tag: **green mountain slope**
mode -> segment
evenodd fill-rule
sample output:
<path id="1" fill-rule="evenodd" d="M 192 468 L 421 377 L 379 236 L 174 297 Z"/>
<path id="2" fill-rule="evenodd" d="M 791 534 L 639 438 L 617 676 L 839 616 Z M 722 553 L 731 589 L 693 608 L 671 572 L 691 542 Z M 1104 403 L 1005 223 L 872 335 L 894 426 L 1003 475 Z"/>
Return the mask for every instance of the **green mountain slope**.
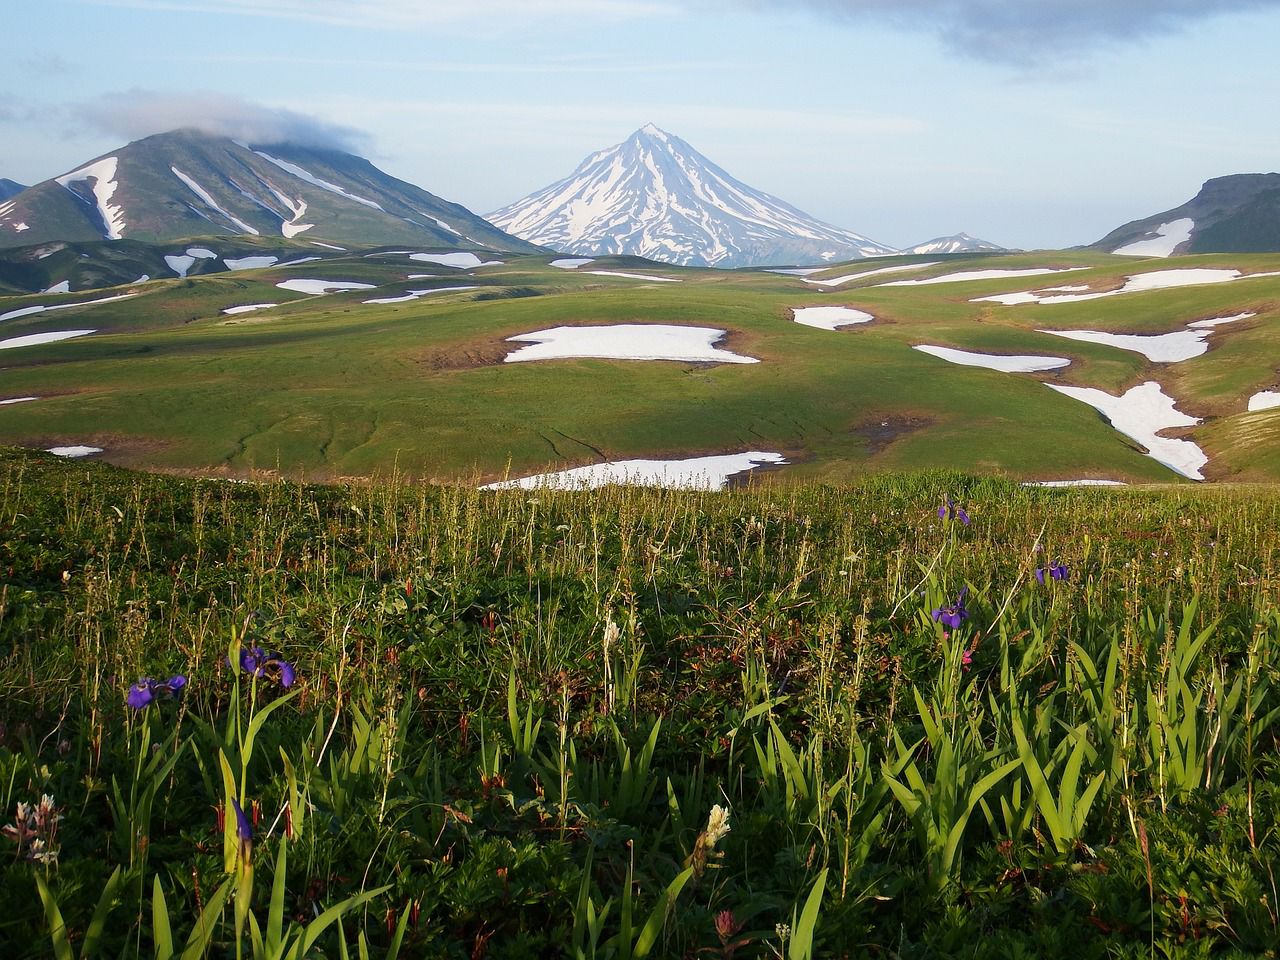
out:
<path id="1" fill-rule="evenodd" d="M 271 237 L 334 245 L 411 244 L 533 252 L 539 248 L 507 234 L 460 206 L 380 171 L 365 159 L 338 151 L 299 147 L 287 144 L 253 146 L 191 130 L 179 130 L 139 140 L 61 176 L 30 187 L 0 206 L 0 248 L 54 241 L 81 242 L 104 239 L 165 241 L 197 236 Z"/>

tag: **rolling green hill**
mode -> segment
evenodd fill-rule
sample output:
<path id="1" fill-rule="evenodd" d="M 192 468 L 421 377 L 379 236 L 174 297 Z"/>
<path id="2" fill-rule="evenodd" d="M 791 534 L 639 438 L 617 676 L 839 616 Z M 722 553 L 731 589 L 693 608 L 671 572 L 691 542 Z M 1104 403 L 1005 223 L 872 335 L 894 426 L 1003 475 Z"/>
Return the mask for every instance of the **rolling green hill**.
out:
<path id="1" fill-rule="evenodd" d="M 805 278 L 765 272 L 685 269 L 628 258 L 604 258 L 571 270 L 553 267 L 549 256 L 499 256 L 491 265 L 456 269 L 392 251 L 371 254 L 327 251 L 322 262 L 146 282 L 87 294 L 0 298 L 0 334 L 7 339 L 71 330 L 94 330 L 73 340 L 3 347 L 2 399 L 39 398 L 0 406 L 0 442 L 36 447 L 90 444 L 112 463 L 149 469 L 247 477 L 277 472 L 317 479 L 369 475 L 398 467 L 417 477 L 491 480 L 610 460 L 766 450 L 786 455 L 782 476 L 841 480 L 867 472 L 949 466 L 1031 480 L 1182 481 L 1091 406 L 1043 385 L 1092 388 L 1118 396 L 1147 382 L 1157 382 L 1179 411 L 1203 422 L 1160 435 L 1194 441 L 1209 459 L 1203 474 L 1211 480 L 1280 480 L 1280 410 L 1248 411 L 1251 398 L 1280 384 L 1280 276 L 1112 294 L 1132 275 L 1189 270 L 1266 274 L 1280 270 L 1280 257 L 1260 255 L 1201 256 L 1151 263 L 1081 251 L 953 257 L 934 265 L 919 257 L 860 261 Z M 728 332 L 718 346 L 760 361 L 755 364 L 579 359 L 504 364 L 514 336 L 560 327 L 618 324 L 701 326 Z M 1188 323 L 1251 314 L 1203 333 L 1207 352 L 1178 363 L 1152 362 L 1138 352 L 1038 332 L 1044 329 L 1191 335 Z M 1038 373 L 1010 373 L 953 364 L 912 348 L 922 345 L 994 354 L 1061 358 L 1071 365 Z M 870 322 L 829 331 L 793 322 L 793 308 L 841 305 L 871 314 Z M 881 285 L 974 271 L 1038 269 L 1073 272 L 900 286 Z M 316 296 L 276 286 L 298 278 L 358 282 L 371 287 Z M 1066 302 L 1006 304 L 980 298 L 1046 289 Z M 815 282 L 890 268 L 899 269 L 828 286 Z M 227 315 L 226 309 L 259 304 L 278 306 Z M 125 295 L 129 298 L 76 307 L 80 301 Z"/>

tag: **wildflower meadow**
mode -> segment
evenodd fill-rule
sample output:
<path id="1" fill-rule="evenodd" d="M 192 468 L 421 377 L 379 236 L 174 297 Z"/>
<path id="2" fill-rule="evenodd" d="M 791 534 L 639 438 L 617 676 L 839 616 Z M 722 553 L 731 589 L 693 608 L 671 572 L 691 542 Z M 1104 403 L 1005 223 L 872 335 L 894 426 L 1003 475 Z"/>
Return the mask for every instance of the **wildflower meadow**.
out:
<path id="1" fill-rule="evenodd" d="M 248 484 L 142 475 L 11 451 L 0 453 L 0 904 L 0 955 L 9 958 L 506 958 L 1127 957 L 1276 956 L 1280 937 L 1280 692 L 1280 494 L 1268 488 L 1044 490 L 946 472 L 877 477 L 842 486 L 768 484 L 719 494 L 619 489 L 580 493 L 423 486 L 395 476 L 353 485 Z"/>

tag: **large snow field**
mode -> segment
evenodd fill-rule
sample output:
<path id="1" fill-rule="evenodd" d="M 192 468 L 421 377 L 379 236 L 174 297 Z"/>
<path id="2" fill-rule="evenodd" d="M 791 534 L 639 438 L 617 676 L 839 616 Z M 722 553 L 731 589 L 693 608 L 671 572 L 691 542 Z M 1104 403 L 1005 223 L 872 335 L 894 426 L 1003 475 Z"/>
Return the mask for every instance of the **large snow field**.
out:
<path id="1" fill-rule="evenodd" d="M 1175 401 L 1164 393 L 1160 383 L 1148 381 L 1117 397 L 1098 389 L 1046 384 L 1052 389 L 1090 405 L 1106 416 L 1116 430 L 1146 447 L 1149 456 L 1180 474 L 1194 480 L 1203 480 L 1202 468 L 1208 463 L 1208 458 L 1193 441 L 1161 437 L 1158 433 L 1171 428 L 1197 425 L 1200 420 L 1177 411 Z"/>
<path id="2" fill-rule="evenodd" d="M 1038 372 L 1063 368 L 1071 363 L 1070 359 L 1045 356 L 1015 355 L 996 355 L 971 352 L 938 346 L 926 345 L 916 345 L 914 349 L 955 364 L 978 367 L 1004 372 L 1019 373 Z"/>
<path id="3" fill-rule="evenodd" d="M 1167 223 L 1163 223 L 1156 229 L 1154 237 L 1130 243 L 1113 251 L 1114 255 L 1166 258 L 1172 256 L 1177 246 L 1190 240 L 1195 224 L 1194 219 L 1183 218 Z"/>
<path id="4" fill-rule="evenodd" d="M 276 284 L 278 288 L 295 292 L 314 295 L 323 295 L 340 291 L 362 290 L 375 289 L 377 285 L 360 282 L 297 278 L 280 282 Z"/>
<path id="5" fill-rule="evenodd" d="M 825 306 L 821 307 L 793 308 L 793 318 L 796 323 L 820 329 L 834 331 L 843 326 L 869 323 L 875 319 L 872 315 L 852 308 L 836 306 Z"/>
<path id="6" fill-rule="evenodd" d="M 693 458 L 682 460 L 646 460 L 640 459 L 597 464 L 490 484 L 480 488 L 487 490 L 510 489 L 592 489 L 611 484 L 634 486 L 649 486 L 669 489 L 720 490 L 725 488 L 730 477 L 752 470 L 762 465 L 781 465 L 788 462 L 781 454 L 768 452 L 749 452 L 745 453 Z"/>
<path id="7" fill-rule="evenodd" d="M 0 340 L 0 350 L 19 348 L 71 339 L 95 333 L 96 329 L 79 329 L 81 330 L 53 331 L 27 335 Z"/>
<path id="8" fill-rule="evenodd" d="M 504 261 L 482 261 L 476 254 L 469 252 L 455 252 L 446 254 L 410 253 L 409 259 L 421 262 L 433 263 L 452 268 L 466 269 L 489 266 L 504 265 Z"/>
<path id="9" fill-rule="evenodd" d="M 578 358 L 754 364 L 758 359 L 715 348 L 713 344 L 725 336 L 726 331 L 714 328 L 655 324 L 621 324 L 606 326 L 557 327 L 507 338 L 509 342 L 527 342 L 531 344 L 508 355 L 504 361 L 509 363 L 557 359 Z"/>

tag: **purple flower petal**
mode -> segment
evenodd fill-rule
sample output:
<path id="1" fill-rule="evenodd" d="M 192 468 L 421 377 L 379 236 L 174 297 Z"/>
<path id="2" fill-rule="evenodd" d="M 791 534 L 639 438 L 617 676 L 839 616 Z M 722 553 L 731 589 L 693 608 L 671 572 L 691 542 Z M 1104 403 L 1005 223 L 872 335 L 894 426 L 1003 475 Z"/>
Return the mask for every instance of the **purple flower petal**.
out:
<path id="1" fill-rule="evenodd" d="M 1045 572 L 1044 568 L 1037 568 L 1035 571 L 1035 576 L 1038 582 L 1042 585 L 1045 583 Z"/>
<path id="2" fill-rule="evenodd" d="M 154 682 L 149 678 L 143 678 L 129 688 L 126 698 L 127 705 L 135 710 L 141 710 L 150 704 L 155 698 L 153 687 Z"/>

